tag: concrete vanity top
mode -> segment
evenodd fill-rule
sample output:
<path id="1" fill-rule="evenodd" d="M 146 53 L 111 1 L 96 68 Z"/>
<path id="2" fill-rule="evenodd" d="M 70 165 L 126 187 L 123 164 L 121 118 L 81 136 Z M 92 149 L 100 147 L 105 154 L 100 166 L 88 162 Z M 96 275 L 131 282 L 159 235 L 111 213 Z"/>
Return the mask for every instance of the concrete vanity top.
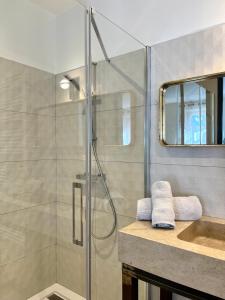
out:
<path id="1" fill-rule="evenodd" d="M 119 259 L 121 262 L 180 284 L 196 289 L 221 298 L 225 299 L 225 251 L 220 249 L 210 248 L 205 245 L 201 245 L 179 239 L 178 236 L 194 222 L 176 222 L 176 228 L 173 230 L 153 229 L 150 222 L 137 221 L 124 228 L 119 231 Z M 225 220 L 208 217 L 203 217 L 202 221 L 213 222 L 225 225 Z"/>

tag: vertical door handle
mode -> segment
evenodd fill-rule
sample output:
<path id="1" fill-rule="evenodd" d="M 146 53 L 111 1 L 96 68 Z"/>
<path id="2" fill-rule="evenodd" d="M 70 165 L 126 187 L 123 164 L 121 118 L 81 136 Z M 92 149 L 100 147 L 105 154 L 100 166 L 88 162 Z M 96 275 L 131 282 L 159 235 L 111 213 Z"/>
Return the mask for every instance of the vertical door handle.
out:
<path id="1" fill-rule="evenodd" d="M 83 185 L 80 183 L 74 182 L 72 185 L 72 211 L 73 233 L 72 232 L 73 243 L 82 247 L 83 245 Z M 76 237 L 76 222 L 75 218 L 76 210 L 76 202 L 75 204 L 76 196 L 76 189 L 80 189 L 80 239 Z"/>

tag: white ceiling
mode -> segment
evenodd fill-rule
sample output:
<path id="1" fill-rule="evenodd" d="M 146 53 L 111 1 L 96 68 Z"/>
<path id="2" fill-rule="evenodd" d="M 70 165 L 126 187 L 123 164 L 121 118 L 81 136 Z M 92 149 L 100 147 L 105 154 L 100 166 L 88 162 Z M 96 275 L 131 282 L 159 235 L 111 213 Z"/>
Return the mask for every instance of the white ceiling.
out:
<path id="1" fill-rule="evenodd" d="M 85 0 L 27 0 L 36 4 L 40 7 L 56 15 L 61 14 L 70 9 L 79 2 L 85 3 L 91 5 L 106 16 L 126 30 L 145 44 L 152 45 L 156 43 L 171 39 L 203 29 L 218 24 L 225 22 L 225 0 L 168 0 Z"/>
<path id="2" fill-rule="evenodd" d="M 50 12 L 56 15 L 58 15 L 70 9 L 76 5 L 77 5 L 77 1 L 75 0 L 29 0 L 29 1 Z"/>

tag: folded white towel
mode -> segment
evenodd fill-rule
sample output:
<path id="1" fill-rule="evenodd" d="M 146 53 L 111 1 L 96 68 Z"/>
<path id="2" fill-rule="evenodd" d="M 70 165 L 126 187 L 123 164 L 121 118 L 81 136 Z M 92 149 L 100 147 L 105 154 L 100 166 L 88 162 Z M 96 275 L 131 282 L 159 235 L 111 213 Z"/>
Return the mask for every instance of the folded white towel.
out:
<path id="1" fill-rule="evenodd" d="M 153 184 L 152 187 L 152 226 L 156 228 L 164 228 L 173 229 L 175 226 L 175 216 L 173 202 L 172 192 L 171 187 L 169 182 L 165 181 L 158 181 Z"/>
<path id="2" fill-rule="evenodd" d="M 173 197 L 175 216 L 175 220 L 190 221 L 199 220 L 202 216 L 202 206 L 198 197 L 196 196 L 190 196 L 186 197 Z M 152 202 L 151 198 L 145 198 L 137 201 L 137 220 L 144 221 L 150 221 L 152 218 Z"/>
<path id="3" fill-rule="evenodd" d="M 197 220 L 201 218 L 202 216 L 202 206 L 198 197 L 196 196 L 191 196 L 187 197 L 174 197 L 174 201 L 175 217 L 176 220 L 191 221 Z"/>
<path id="4" fill-rule="evenodd" d="M 151 220 L 152 216 L 152 203 L 151 198 L 142 198 L 144 199 L 139 199 L 137 202 L 137 220 L 146 221 Z"/>

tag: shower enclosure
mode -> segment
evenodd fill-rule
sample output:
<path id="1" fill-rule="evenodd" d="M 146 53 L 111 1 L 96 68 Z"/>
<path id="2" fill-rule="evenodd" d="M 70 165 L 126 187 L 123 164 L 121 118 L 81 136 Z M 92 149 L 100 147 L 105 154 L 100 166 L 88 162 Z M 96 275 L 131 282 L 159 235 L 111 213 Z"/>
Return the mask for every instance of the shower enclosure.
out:
<path id="1" fill-rule="evenodd" d="M 150 106 L 148 102 L 150 89 L 145 82 L 149 82 L 150 50 L 98 12 L 86 7 L 75 1 L 72 5 L 49 12 L 49 6 L 40 6 L 40 1 L 17 0 L 13 1 L 0 0 L 0 10 L 2 15 L 0 23 L 0 36 L 2 40 L 0 64 L 1 77 L 0 82 L 0 196 L 0 296 L 1 300 L 54 299 L 81 299 L 112 300 L 121 298 L 121 266 L 117 256 L 117 230 L 135 220 L 136 200 L 149 193 L 149 137 L 146 133 L 149 126 Z M 141 299 L 145 299 L 145 286 L 140 283 Z"/>

